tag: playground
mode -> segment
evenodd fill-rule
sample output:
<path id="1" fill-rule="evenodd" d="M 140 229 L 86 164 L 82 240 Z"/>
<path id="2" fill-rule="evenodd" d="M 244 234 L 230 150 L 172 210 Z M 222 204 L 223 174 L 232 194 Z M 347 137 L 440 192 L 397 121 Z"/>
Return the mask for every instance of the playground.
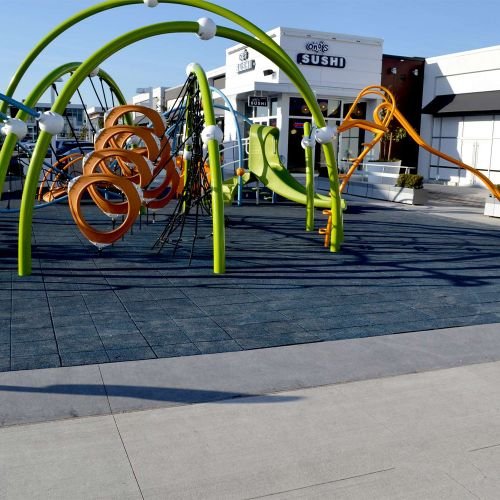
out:
<path id="1" fill-rule="evenodd" d="M 431 186 L 427 205 L 414 206 L 349 196 L 349 182 L 395 121 L 419 146 L 476 176 L 497 201 L 500 191 L 482 172 L 427 145 L 401 114 L 390 91 L 376 84 L 364 88 L 336 130 L 327 123 L 315 95 L 295 62 L 262 30 L 232 11 L 203 0 L 106 0 L 69 17 L 33 46 L 0 96 L 1 147 L 0 152 L 0 453 L 0 498 L 43 498 L 498 498 L 498 376 L 500 368 L 500 253 L 498 220 L 482 216 L 485 189 L 444 191 L 442 185 Z M 186 62 L 186 74 L 175 102 L 163 111 L 128 104 L 120 88 L 103 67 L 113 54 L 142 39 L 188 33 L 206 45 L 216 35 L 261 53 L 289 77 L 312 116 L 301 137 L 303 172 L 293 177 L 279 153 L 280 130 L 240 115 L 220 90 L 210 86 L 202 62 Z M 224 19 L 222 24 L 209 19 L 161 22 L 128 32 L 108 42 L 85 60 L 51 68 L 26 97 L 15 91 L 42 50 L 79 22 L 116 7 L 153 8 L 178 3 Z M 71 127 L 69 100 L 81 100 L 82 85 L 91 86 L 103 109 L 102 123 L 91 123 L 92 141 L 82 141 Z M 336 135 L 363 129 L 366 139 L 346 170 L 338 171 L 334 146 Z M 237 137 L 229 146 L 216 120 L 217 97 L 225 102 L 222 108 L 234 120 Z M 41 131 L 33 148 L 23 143 L 29 118 Z M 360 118 L 354 111 L 367 95 L 375 96 L 370 116 Z M 34 108 L 46 91 L 55 93 L 51 110 Z M 312 158 L 320 150 L 326 176 L 315 177 Z M 347 63 L 343 57 L 312 56 L 337 67 Z M 69 129 L 66 145 L 57 136 Z"/>
<path id="2" fill-rule="evenodd" d="M 209 2 L 114 0 L 83 10 L 50 31 L 21 63 L 5 92 L 0 94 L 3 143 L 0 152 L 0 180 L 4 195 L 1 210 L 4 275 L 0 369 L 6 371 L 225 352 L 495 322 L 498 318 L 495 232 L 490 227 L 458 219 L 445 226 L 432 213 L 349 200 L 343 191 L 369 152 L 378 146 L 394 119 L 422 148 L 474 174 L 498 200 L 500 189 L 478 170 L 436 150 L 424 142 L 399 111 L 393 93 L 377 84 L 362 89 L 337 129 L 327 124 L 315 94 L 298 67 L 272 38 L 240 15 Z M 186 66 L 186 78 L 173 104 L 163 112 L 127 103 L 118 85 L 101 66 L 115 53 L 139 40 L 188 32 L 205 45 L 215 36 L 231 40 L 258 51 L 285 72 L 311 111 L 313 122 L 304 124 L 302 141 L 304 184 L 291 175 L 278 154 L 279 128 L 257 124 L 238 114 L 221 91 L 210 86 L 203 66 L 193 61 Z M 106 43 L 85 61 L 68 63 L 50 70 L 23 102 L 15 98 L 16 89 L 30 67 L 53 40 L 79 22 L 125 4 L 156 8 L 161 3 L 180 3 L 207 10 L 237 25 L 238 29 L 223 26 L 204 16 L 195 21 L 169 21 L 139 28 Z M 94 129 L 92 145 L 83 146 L 73 132 L 74 149 L 58 154 L 53 140 L 69 123 L 66 108 L 84 84 L 91 85 L 105 112 L 100 129 Z M 368 139 L 346 172 L 339 174 L 333 145 L 335 136 L 355 128 L 365 131 Z M 215 97 L 221 97 L 237 126 L 237 160 L 227 164 L 223 132 L 216 122 Z M 313 166 L 313 151 L 318 143 L 325 163 L 324 194 L 318 193 Z M 22 145 L 30 115 L 41 131 L 32 151 Z M 369 95 L 376 98 L 371 117 L 359 119 L 354 110 Z M 56 93 L 51 110 L 39 113 L 33 107 L 49 88 Z M 25 169 L 13 182 L 12 162 L 15 152 L 26 155 Z M 260 203 L 244 201 L 244 190 L 259 199 L 259 185 L 269 194 Z M 241 137 L 241 123 L 247 123 L 248 137 Z M 13 117 L 7 114 L 8 105 L 18 110 Z M 62 89 L 54 84 L 65 76 Z"/>

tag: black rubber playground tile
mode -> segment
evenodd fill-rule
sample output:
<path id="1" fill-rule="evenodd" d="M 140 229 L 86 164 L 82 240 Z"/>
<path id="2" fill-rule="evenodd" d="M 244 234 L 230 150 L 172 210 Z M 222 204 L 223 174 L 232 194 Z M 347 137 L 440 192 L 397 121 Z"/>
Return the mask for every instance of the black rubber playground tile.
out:
<path id="1" fill-rule="evenodd" d="M 216 340 L 214 341 L 201 341 L 195 342 L 196 347 L 199 349 L 202 354 L 207 354 L 225 352 L 232 352 L 239 351 L 243 350 L 242 346 L 234 340 Z"/>
<path id="2" fill-rule="evenodd" d="M 156 224 L 136 224 L 133 234 L 100 253 L 78 233 L 64 204 L 36 211 L 33 229 L 33 276 L 19 278 L 16 274 L 16 216 L 2 214 L 0 290 L 0 371 L 55 367 L 192 355 L 392 334 L 500 321 L 500 227 L 446 219 L 398 207 L 352 203 L 345 217 L 345 242 L 341 253 L 334 254 L 324 249 L 319 234 L 304 232 L 305 208 L 286 204 L 234 207 L 227 209 L 227 272 L 223 275 L 212 274 L 210 222 L 203 221 L 189 266 L 193 227 L 188 224 L 175 256 L 168 245 L 159 253 L 150 249 L 164 227 L 167 214 L 157 214 Z M 324 225 L 324 216 L 317 211 L 318 226 Z"/>
<path id="3" fill-rule="evenodd" d="M 169 345 L 157 346 L 153 346 L 153 349 L 157 357 L 161 358 L 165 357 L 175 357 L 196 355 L 201 354 L 201 351 L 197 348 L 195 344 L 187 342 L 189 343 L 182 343 Z"/>
<path id="4" fill-rule="evenodd" d="M 61 367 L 60 356 L 57 354 L 51 354 L 49 355 L 23 356 L 24 357 L 11 357 L 11 365 L 10 369 L 14 371 L 17 370 L 28 370 Z"/>

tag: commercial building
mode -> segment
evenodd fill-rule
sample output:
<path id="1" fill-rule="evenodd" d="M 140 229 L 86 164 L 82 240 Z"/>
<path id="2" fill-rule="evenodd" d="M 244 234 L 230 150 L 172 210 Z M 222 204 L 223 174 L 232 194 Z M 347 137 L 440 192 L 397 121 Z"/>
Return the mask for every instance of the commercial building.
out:
<path id="1" fill-rule="evenodd" d="M 436 148 L 481 170 L 495 182 L 500 183 L 500 79 L 500 46 L 430 58 L 410 57 L 383 54 L 383 40 L 375 38 L 279 27 L 267 32 L 290 56 L 298 65 L 315 93 L 322 111 L 329 125 L 337 125 L 346 114 L 358 92 L 367 85 L 383 85 L 394 93 L 399 109 L 424 140 Z M 276 126 L 280 129 L 279 153 L 284 164 L 294 173 L 304 169 L 303 151 L 300 145 L 304 123 L 311 120 L 311 113 L 295 87 L 283 71 L 258 52 L 243 45 L 236 45 L 226 50 L 225 65 L 208 72 L 209 83 L 223 91 L 237 111 L 258 123 Z M 393 145 L 393 156 L 400 158 L 405 166 L 412 167 L 428 180 L 463 185 L 470 185 L 479 182 L 474 176 L 419 148 L 409 137 Z M 351 129 L 336 139 L 335 147 L 339 164 L 344 166 L 361 151 L 363 143 L 370 139 L 370 134 L 362 130 Z M 168 88 L 162 87 L 145 89 L 132 100 L 162 111 L 174 102 L 181 86 Z M 232 116 L 221 111 L 218 121 L 224 127 L 225 141 L 236 140 L 236 131 Z M 356 117 L 370 119 L 378 100 L 367 98 L 358 108 Z M 323 167 L 322 152 L 318 145 L 315 152 L 315 166 L 318 171 Z M 380 151 L 377 147 L 367 159 L 377 159 Z"/>
<path id="2" fill-rule="evenodd" d="M 66 138 L 70 139 L 76 136 L 78 139 L 86 139 L 88 126 L 87 126 L 84 108 L 83 104 L 69 104 L 65 111 L 65 116 L 66 118 L 63 131 L 57 138 L 62 139 Z M 29 117 L 27 121 L 28 133 L 25 139 L 28 142 L 35 142 L 39 133 L 38 123 L 33 117 Z M 40 102 L 34 107 L 35 111 L 42 113 L 51 109 L 52 105 L 51 103 L 46 103 Z M 18 110 L 11 110 L 11 115 L 15 115 Z"/>
<path id="3" fill-rule="evenodd" d="M 421 131 L 422 137 L 436 148 L 478 169 L 486 175 L 495 183 L 500 183 L 500 46 L 491 47 L 430 58 L 426 60 Z M 479 182 L 471 173 L 458 168 L 446 161 L 423 151 L 419 155 L 419 172 L 427 179 L 449 182 L 458 185 L 471 185 Z"/>

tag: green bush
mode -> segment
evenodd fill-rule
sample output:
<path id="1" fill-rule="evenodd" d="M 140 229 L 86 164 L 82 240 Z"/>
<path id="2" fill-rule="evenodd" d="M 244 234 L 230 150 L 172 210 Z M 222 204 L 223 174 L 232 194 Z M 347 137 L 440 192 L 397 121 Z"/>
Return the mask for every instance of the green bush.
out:
<path id="1" fill-rule="evenodd" d="M 399 187 L 417 189 L 423 189 L 423 176 L 415 174 L 400 174 L 397 181 L 396 186 Z"/>

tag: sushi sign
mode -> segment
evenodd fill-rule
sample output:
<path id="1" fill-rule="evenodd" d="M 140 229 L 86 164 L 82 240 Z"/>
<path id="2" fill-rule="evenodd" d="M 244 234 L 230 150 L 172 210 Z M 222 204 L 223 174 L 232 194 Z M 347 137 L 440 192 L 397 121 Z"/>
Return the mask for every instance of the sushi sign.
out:
<path id="1" fill-rule="evenodd" d="M 343 69 L 346 65 L 346 58 L 339 56 L 332 56 L 324 54 L 329 50 L 329 46 L 323 41 L 318 41 L 316 42 L 309 42 L 304 46 L 309 53 L 301 53 L 297 54 L 297 64 Z"/>
<path id="2" fill-rule="evenodd" d="M 268 98 L 265 96 L 248 96 L 248 106 L 251 107 L 268 107 Z"/>
<path id="3" fill-rule="evenodd" d="M 254 59 L 249 59 L 249 54 L 247 49 L 245 48 L 241 53 L 240 51 L 239 58 L 240 62 L 237 66 L 237 73 L 241 73 L 253 70 L 255 69 L 256 63 Z"/>

